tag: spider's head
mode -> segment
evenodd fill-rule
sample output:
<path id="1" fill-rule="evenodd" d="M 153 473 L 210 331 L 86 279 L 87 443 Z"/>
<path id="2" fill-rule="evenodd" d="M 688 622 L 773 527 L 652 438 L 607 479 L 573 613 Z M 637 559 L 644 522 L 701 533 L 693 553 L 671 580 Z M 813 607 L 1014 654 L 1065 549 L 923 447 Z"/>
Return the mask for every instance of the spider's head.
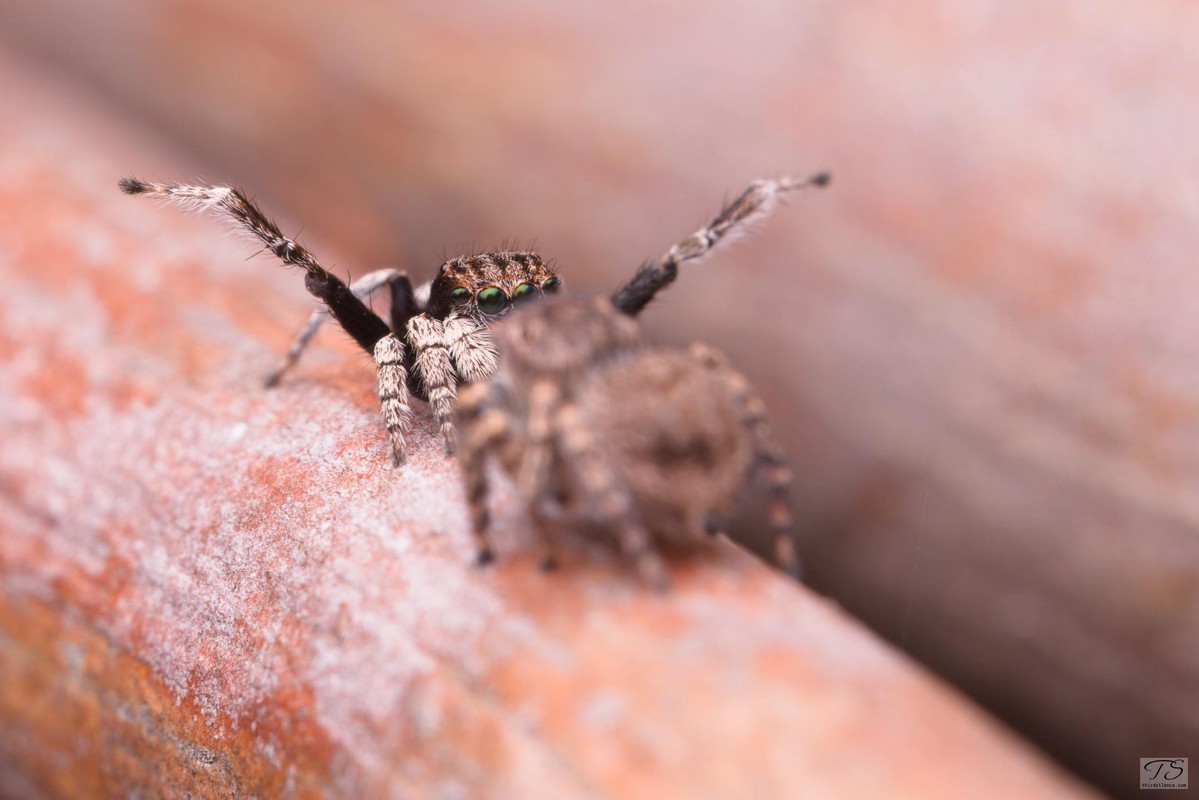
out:
<path id="1" fill-rule="evenodd" d="M 536 253 L 500 251 L 455 258 L 442 265 L 430 288 L 429 313 L 436 318 L 443 319 L 452 314 L 485 320 L 503 315 L 513 307 L 544 294 L 551 294 L 561 289 L 561 280 L 552 268 L 546 266 Z"/>

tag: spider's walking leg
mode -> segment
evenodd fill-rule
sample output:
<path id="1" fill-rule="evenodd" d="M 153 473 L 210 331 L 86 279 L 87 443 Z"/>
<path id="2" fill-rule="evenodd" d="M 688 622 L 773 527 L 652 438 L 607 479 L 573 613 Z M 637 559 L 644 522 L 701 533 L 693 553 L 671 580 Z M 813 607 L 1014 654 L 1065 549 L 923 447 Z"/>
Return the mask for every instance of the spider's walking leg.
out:
<path id="1" fill-rule="evenodd" d="M 393 456 L 393 464 L 398 467 L 406 460 L 405 436 L 411 415 L 408 400 L 407 377 L 404 365 L 405 346 L 393 333 L 379 339 L 374 349 L 374 358 L 377 370 L 378 393 L 382 417 L 388 432 Z"/>
<path id="2" fill-rule="evenodd" d="M 789 178 L 755 181 L 739 196 L 723 208 L 716 218 L 705 227 L 674 245 L 656 261 L 644 263 L 631 281 L 615 293 L 611 299 L 616 308 L 629 315 L 636 315 L 652 300 L 656 293 L 676 279 L 679 265 L 684 261 L 704 257 L 725 237 L 736 232 L 755 218 L 767 214 L 777 203 L 779 196 L 787 192 L 810 186 L 824 187 L 830 180 L 828 173 L 819 173 L 803 179 Z"/>
<path id="3" fill-rule="evenodd" d="M 322 307 L 313 311 L 304 327 L 297 336 L 278 366 L 266 377 L 265 384 L 268 388 L 278 385 L 284 375 L 292 369 L 322 325 L 328 320 L 330 315 L 327 308 Z M 380 269 L 367 274 L 351 283 L 348 288 L 358 299 L 365 301 L 380 288 L 390 285 L 393 293 L 393 309 L 396 302 L 396 294 L 403 296 L 405 287 L 409 298 L 412 294 L 412 285 L 405 274 L 395 269 Z M 403 331 L 405 326 L 401 326 L 392 330 Z"/>
<path id="4" fill-rule="evenodd" d="M 527 505 L 534 505 L 541 496 L 548 482 L 551 457 L 552 416 L 560 401 L 560 390 L 551 378 L 537 378 L 529 391 L 526 434 L 526 453 L 516 477 L 519 490 Z"/>
<path id="5" fill-rule="evenodd" d="M 525 453 L 516 477 L 519 490 L 528 507 L 532 509 L 543 544 L 542 570 L 552 570 L 557 564 L 553 539 L 546 535 L 547 521 L 541 511 L 540 499 L 544 494 L 550 480 L 550 469 L 552 461 L 552 424 L 554 411 L 560 402 L 560 392 L 556 383 L 551 379 L 543 377 L 535 381 L 529 393 Z"/>
<path id="6" fill-rule="evenodd" d="M 411 318 L 408 325 L 408 341 L 414 354 L 415 367 L 423 383 L 433 415 L 438 422 L 447 455 L 453 454 L 455 447 L 455 431 L 453 421 L 454 402 L 456 394 L 457 377 L 449 353 L 443 322 L 423 314 Z"/>
<path id="7" fill-rule="evenodd" d="M 615 532 L 622 551 L 635 560 L 639 573 L 646 582 L 662 592 L 669 587 L 669 579 L 665 563 L 654 548 L 652 537 L 639 518 L 627 488 L 622 485 L 598 453 L 592 435 L 575 405 L 567 403 L 559 406 L 554 422 L 564 459 L 574 465 L 574 471 L 584 494 Z"/>
<path id="8" fill-rule="evenodd" d="M 741 412 L 742 423 L 754 436 L 754 469 L 763 469 L 770 494 L 770 523 L 774 533 L 775 563 L 797 580 L 801 580 L 801 567 L 798 554 L 798 542 L 788 501 L 792 477 L 767 421 L 765 408 L 744 377 L 730 367 L 720 353 L 702 344 L 696 344 L 691 347 L 691 356 L 709 369 L 716 371 L 726 383 Z"/>
<path id="9" fill-rule="evenodd" d="M 476 563 L 483 566 L 495 559 L 487 533 L 490 522 L 486 468 L 486 457 L 488 452 L 504 443 L 510 434 L 510 422 L 508 417 L 498 410 L 486 407 L 491 397 L 488 384 L 474 384 L 464 391 L 458 410 L 462 418 L 472 420 L 460 457 L 460 464 L 465 478 L 467 501 L 470 514 L 471 528 L 476 548 Z"/>
<path id="10" fill-rule="evenodd" d="M 127 194 L 146 194 L 186 205 L 217 209 L 259 240 L 284 263 L 306 270 L 306 289 L 325 303 L 334 317 L 366 352 L 373 355 L 375 344 L 390 332 L 388 326 L 357 297 L 344 282 L 326 270 L 306 248 L 283 235 L 275 224 L 268 218 L 238 189 L 228 187 L 191 186 L 145 182 L 132 178 L 121 178 L 119 188 Z"/>

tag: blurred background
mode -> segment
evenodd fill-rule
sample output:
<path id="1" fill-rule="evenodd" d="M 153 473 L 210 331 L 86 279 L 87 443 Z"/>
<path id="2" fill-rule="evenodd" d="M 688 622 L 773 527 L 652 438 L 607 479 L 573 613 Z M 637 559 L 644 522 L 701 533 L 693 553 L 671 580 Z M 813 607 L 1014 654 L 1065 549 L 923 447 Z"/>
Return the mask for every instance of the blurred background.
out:
<path id="1" fill-rule="evenodd" d="M 0 1 L 0 45 L 7 56 L 149 129 L 193 172 L 172 175 L 150 157 L 127 168 L 143 178 L 238 183 L 305 240 L 333 247 L 335 268 L 356 273 L 391 264 L 428 277 L 444 256 L 516 242 L 557 261 L 574 290 L 606 291 L 702 223 L 753 177 L 831 170 L 832 187 L 796 196 L 751 238 L 687 273 L 644 318 L 658 340 L 720 346 L 761 390 L 797 474 L 796 506 L 809 581 L 1083 777 L 1117 796 L 1133 796 L 1139 757 L 1199 756 L 1199 278 L 1193 266 L 1199 247 L 1198 7 L 1180 3 L 986 2 L 789 2 L 441 4 L 112 0 Z"/>

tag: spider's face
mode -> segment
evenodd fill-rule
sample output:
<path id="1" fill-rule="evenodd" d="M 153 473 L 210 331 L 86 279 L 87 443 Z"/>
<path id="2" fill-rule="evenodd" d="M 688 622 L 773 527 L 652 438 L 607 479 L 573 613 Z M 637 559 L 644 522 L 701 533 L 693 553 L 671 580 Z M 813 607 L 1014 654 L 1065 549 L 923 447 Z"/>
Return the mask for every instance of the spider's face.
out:
<path id="1" fill-rule="evenodd" d="M 552 294 L 561 288 L 561 279 L 535 253 L 502 251 L 455 258 L 442 265 L 430 288 L 429 311 L 431 315 L 443 319 L 451 314 L 484 320 L 501 316 L 513 307 L 544 294 Z"/>

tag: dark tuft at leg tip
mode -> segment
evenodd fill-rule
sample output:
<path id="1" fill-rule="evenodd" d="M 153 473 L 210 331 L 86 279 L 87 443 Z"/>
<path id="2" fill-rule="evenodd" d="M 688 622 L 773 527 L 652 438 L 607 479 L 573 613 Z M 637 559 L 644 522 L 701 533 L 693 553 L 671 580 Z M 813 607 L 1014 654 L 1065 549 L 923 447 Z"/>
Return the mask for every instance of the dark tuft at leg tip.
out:
<path id="1" fill-rule="evenodd" d="M 485 548 L 479 550 L 476 554 L 474 562 L 476 566 L 483 567 L 494 562 L 495 558 L 494 552 L 489 548 Z"/>
<path id="2" fill-rule="evenodd" d="M 812 185 L 822 188 L 828 186 L 831 182 L 831 174 L 828 172 L 821 172 L 812 176 L 809 180 Z"/>
<path id="3" fill-rule="evenodd" d="M 119 189 L 125 194 L 132 195 L 142 193 L 147 191 L 151 188 L 149 184 L 132 177 L 124 177 L 119 180 L 118 185 Z"/>

